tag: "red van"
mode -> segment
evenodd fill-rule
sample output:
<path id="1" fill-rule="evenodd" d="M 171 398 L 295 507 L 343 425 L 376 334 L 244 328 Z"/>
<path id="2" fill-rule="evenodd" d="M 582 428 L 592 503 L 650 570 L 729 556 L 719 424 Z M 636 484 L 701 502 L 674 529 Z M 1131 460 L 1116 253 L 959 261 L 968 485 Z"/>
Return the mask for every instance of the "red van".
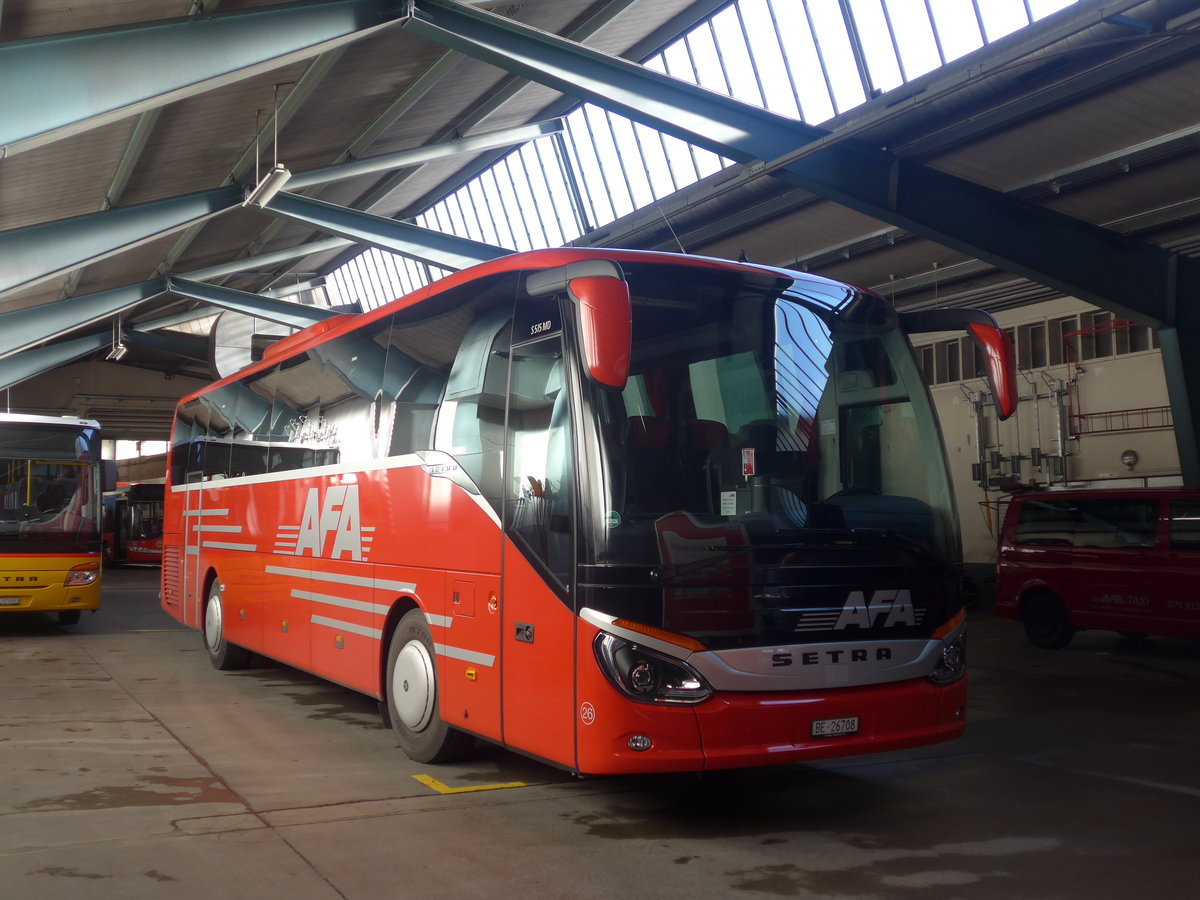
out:
<path id="1" fill-rule="evenodd" d="M 1014 496 L 1006 514 L 999 544 L 996 615 L 1021 621 L 1030 640 L 1039 647 L 1054 648 L 1066 646 L 1076 630 L 1095 628 L 1114 630 L 1128 636 L 1157 635 L 1200 638 L 1200 489 L 1174 488 L 1068 490 L 1024 493 Z"/>

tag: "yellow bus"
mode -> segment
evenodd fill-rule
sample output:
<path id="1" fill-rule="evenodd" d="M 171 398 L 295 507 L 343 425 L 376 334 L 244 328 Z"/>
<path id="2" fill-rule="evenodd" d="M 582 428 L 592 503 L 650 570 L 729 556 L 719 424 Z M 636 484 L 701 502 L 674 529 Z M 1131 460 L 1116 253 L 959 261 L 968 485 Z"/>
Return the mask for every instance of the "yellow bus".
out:
<path id="1" fill-rule="evenodd" d="M 96 610 L 100 607 L 102 479 L 100 424 L 96 421 L 78 418 L 0 413 L 0 613 L 37 611 L 56 612 L 60 624 L 77 624 L 82 610 Z"/>

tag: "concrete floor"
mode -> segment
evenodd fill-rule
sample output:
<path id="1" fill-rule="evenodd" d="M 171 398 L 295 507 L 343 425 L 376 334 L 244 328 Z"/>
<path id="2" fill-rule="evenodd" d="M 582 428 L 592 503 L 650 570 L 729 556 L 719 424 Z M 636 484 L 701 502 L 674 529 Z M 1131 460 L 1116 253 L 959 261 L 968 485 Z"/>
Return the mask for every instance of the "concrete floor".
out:
<path id="1" fill-rule="evenodd" d="M 119 569 L 106 576 L 105 609 L 65 629 L 46 616 L 0 618 L 0 898 L 241 898 L 301 900 L 406 898 L 551 897 L 1106 898 L 1193 897 L 1200 864 L 1200 643 L 1157 639 L 1134 645 L 1108 633 L 1084 633 L 1064 652 L 1029 647 L 1018 625 L 975 613 L 970 627 L 971 722 L 964 740 L 934 748 L 813 765 L 696 776 L 581 780 L 491 747 L 469 763 L 434 768 L 409 762 L 378 722 L 373 701 L 290 669 L 268 666 L 230 674 L 211 670 L 197 634 L 182 629 L 157 609 L 157 570 Z"/>

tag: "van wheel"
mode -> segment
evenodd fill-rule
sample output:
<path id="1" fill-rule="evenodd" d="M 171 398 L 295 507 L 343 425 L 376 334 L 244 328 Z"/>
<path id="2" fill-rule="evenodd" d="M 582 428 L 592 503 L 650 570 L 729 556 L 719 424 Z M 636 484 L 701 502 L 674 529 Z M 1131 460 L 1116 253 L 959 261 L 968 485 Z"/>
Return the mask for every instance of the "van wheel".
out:
<path id="1" fill-rule="evenodd" d="M 1036 646 L 1048 649 L 1056 649 L 1064 647 L 1070 643 L 1075 631 L 1064 606 L 1059 598 L 1051 594 L 1041 594 L 1028 598 L 1021 606 L 1021 617 L 1027 637 Z"/>
<path id="2" fill-rule="evenodd" d="M 434 645 L 424 614 L 419 610 L 410 610 L 401 620 L 392 636 L 389 648 L 386 687 L 387 716 L 402 750 L 414 761 L 429 763 L 442 763 L 463 757 L 474 745 L 474 737 L 447 725 L 438 715 L 438 696 Z"/>
<path id="3" fill-rule="evenodd" d="M 210 661 L 214 668 L 225 671 L 244 668 L 249 664 L 251 657 L 250 652 L 227 641 L 223 633 L 223 609 L 219 583 L 214 579 L 205 608 L 203 631 L 203 637 Z"/>

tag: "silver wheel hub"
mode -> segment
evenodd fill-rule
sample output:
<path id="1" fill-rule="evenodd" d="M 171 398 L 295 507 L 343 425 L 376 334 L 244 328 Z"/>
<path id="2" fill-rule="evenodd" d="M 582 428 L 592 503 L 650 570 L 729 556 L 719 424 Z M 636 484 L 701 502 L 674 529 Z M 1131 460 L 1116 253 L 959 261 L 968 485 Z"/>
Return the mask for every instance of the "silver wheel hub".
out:
<path id="1" fill-rule="evenodd" d="M 214 652 L 219 648 L 221 642 L 222 628 L 222 614 L 220 596 L 213 595 L 206 607 L 204 632 L 206 643 L 209 649 Z"/>
<path id="2" fill-rule="evenodd" d="M 411 731 L 422 731 L 432 719 L 434 709 L 435 681 L 433 661 L 424 644 L 416 640 L 411 640 L 400 650 L 393 670 L 391 686 L 392 701 L 401 722 Z"/>

